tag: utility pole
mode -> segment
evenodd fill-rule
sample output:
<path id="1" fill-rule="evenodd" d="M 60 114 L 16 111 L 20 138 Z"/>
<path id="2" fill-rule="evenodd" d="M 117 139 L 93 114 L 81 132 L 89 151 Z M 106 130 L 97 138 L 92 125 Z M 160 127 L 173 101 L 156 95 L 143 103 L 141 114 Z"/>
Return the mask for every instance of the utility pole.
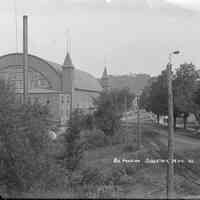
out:
<path id="1" fill-rule="evenodd" d="M 174 179 L 173 181 L 174 175 L 174 167 L 173 163 L 174 155 L 174 125 L 173 106 L 173 102 L 172 83 L 172 78 L 171 63 L 168 63 L 167 67 L 168 81 L 168 127 L 169 131 L 168 140 L 168 161 L 169 161 L 168 165 L 167 180 L 167 198 L 173 198 L 174 188 Z"/>
<path id="2" fill-rule="evenodd" d="M 27 16 L 23 16 L 23 103 L 25 104 L 27 102 L 28 94 L 28 18 Z"/>
<path id="3" fill-rule="evenodd" d="M 125 96 L 124 99 L 124 107 L 126 118 L 127 121 L 127 96 Z"/>
<path id="4" fill-rule="evenodd" d="M 168 93 L 168 160 L 169 162 L 167 166 L 167 199 L 172 199 L 174 196 L 174 166 L 173 162 L 174 158 L 174 152 L 175 148 L 174 143 L 174 115 L 173 102 L 173 98 L 172 79 L 172 66 L 171 61 L 172 57 L 172 53 L 170 54 L 169 55 L 169 62 L 167 66 L 167 75 Z M 179 54 L 180 52 L 178 51 L 174 51 L 173 54 Z"/>
<path id="5" fill-rule="evenodd" d="M 137 149 L 140 150 L 141 146 L 141 133 L 140 120 L 140 116 L 139 101 L 139 95 L 138 93 L 136 97 L 137 103 Z"/>
<path id="6" fill-rule="evenodd" d="M 126 135 L 126 139 L 125 143 L 128 143 L 128 130 L 127 132 L 128 128 L 127 113 L 127 97 L 125 94 L 124 101 L 124 108 L 125 116 L 126 130 L 125 129 Z"/>

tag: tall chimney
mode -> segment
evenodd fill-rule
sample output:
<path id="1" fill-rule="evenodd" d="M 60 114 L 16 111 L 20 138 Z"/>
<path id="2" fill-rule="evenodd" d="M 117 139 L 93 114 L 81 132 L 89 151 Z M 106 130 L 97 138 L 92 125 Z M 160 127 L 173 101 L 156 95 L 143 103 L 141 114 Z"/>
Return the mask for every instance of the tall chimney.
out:
<path id="1" fill-rule="evenodd" d="M 27 16 L 23 16 L 23 103 L 26 103 L 27 102 L 28 94 L 28 18 Z"/>

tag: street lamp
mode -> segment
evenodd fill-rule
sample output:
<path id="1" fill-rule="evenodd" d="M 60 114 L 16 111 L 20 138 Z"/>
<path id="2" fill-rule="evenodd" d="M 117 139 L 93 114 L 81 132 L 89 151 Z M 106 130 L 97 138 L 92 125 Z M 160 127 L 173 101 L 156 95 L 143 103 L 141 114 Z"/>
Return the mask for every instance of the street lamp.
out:
<path id="1" fill-rule="evenodd" d="M 174 180 L 173 182 L 174 174 L 174 168 L 173 164 L 174 154 L 174 115 L 173 104 L 173 100 L 172 81 L 172 55 L 174 54 L 178 54 L 181 52 L 177 51 L 175 51 L 169 54 L 169 62 L 167 65 L 168 86 L 168 160 L 169 162 L 167 170 L 167 198 L 173 198 L 174 188 Z"/>
<path id="2" fill-rule="evenodd" d="M 171 65 L 172 61 L 172 55 L 174 54 L 178 55 L 176 54 L 180 54 L 180 51 L 174 51 L 170 53 L 169 56 L 169 62 Z"/>

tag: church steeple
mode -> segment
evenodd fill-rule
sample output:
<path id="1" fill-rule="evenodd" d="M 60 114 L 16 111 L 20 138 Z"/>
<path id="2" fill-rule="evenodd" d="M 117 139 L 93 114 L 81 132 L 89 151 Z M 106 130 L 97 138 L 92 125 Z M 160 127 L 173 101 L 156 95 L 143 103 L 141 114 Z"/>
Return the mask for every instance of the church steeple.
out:
<path id="1" fill-rule="evenodd" d="M 102 77 L 107 77 L 108 76 L 107 72 L 107 68 L 105 66 L 104 71 Z"/>
<path id="2" fill-rule="evenodd" d="M 107 68 L 105 65 L 104 69 L 101 80 L 101 83 L 104 91 L 108 91 L 109 89 L 109 77 L 107 72 Z"/>
<path id="3" fill-rule="evenodd" d="M 64 116 L 64 120 L 63 121 L 69 120 L 70 118 L 70 116 L 73 110 L 73 103 L 74 87 L 75 69 L 73 64 L 72 61 L 70 54 L 71 54 L 70 47 L 70 41 L 69 37 L 67 37 L 66 54 L 63 65 L 62 66 L 62 75 L 61 73 L 62 79 L 62 92 L 64 96 L 63 96 L 65 100 L 62 102 L 64 103 L 62 112 Z M 66 103 L 67 101 L 69 106 L 70 104 L 70 109 L 67 105 Z M 63 102 L 66 101 L 65 103 Z M 68 95 L 70 96 L 67 96 Z"/>
<path id="4" fill-rule="evenodd" d="M 69 52 L 68 51 L 64 61 L 63 67 L 74 67 L 72 63 L 72 60 Z"/>
<path id="5" fill-rule="evenodd" d="M 70 53 L 71 55 L 71 44 L 70 31 L 71 30 L 67 29 L 67 39 L 66 43 L 67 41 L 66 46 L 66 52 L 67 52 L 64 62 L 63 66 L 66 67 L 73 67 L 71 56 Z"/>

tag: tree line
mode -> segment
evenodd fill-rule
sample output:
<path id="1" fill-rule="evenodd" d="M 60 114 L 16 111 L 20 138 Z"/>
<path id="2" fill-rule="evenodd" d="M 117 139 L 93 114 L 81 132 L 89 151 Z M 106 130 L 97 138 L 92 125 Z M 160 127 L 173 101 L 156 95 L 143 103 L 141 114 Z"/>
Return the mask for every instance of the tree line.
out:
<path id="1" fill-rule="evenodd" d="M 198 123 L 200 123 L 200 84 L 198 71 L 197 71 L 195 66 L 191 63 L 185 63 L 180 65 L 172 75 L 173 94 L 174 112 L 174 117 L 175 121 L 174 125 L 176 128 L 176 119 L 182 116 L 184 124 L 185 129 L 187 125 L 187 120 L 190 113 L 194 114 Z M 161 74 L 156 77 L 152 77 L 149 81 L 148 85 L 144 89 L 140 98 L 140 107 L 152 112 L 157 115 L 157 120 L 159 123 L 160 116 L 164 116 L 168 114 L 168 101 L 167 78 L 167 71 L 166 69 L 161 72 Z"/>

